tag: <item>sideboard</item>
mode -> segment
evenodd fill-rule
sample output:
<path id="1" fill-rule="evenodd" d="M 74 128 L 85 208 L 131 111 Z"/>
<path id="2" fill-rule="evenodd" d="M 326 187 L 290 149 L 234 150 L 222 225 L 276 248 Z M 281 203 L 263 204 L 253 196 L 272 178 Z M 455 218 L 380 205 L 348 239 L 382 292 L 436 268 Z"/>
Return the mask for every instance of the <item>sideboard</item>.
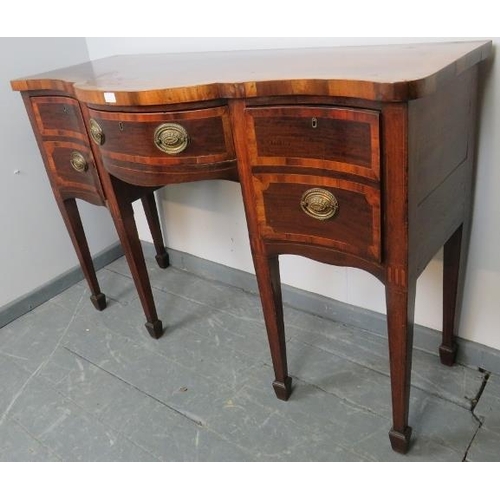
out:
<path id="1" fill-rule="evenodd" d="M 159 266 L 169 265 L 154 199 L 154 190 L 169 184 L 205 179 L 240 181 L 254 263 L 275 374 L 274 389 L 278 398 L 288 400 L 293 386 L 288 374 L 278 255 L 297 254 L 333 265 L 356 267 L 375 275 L 386 287 L 393 423 L 389 436 L 394 451 L 407 453 L 411 432 L 408 420 L 416 279 L 439 249 L 444 246 L 443 337 L 439 351 L 441 362 L 449 366 L 455 362 L 457 329 L 471 219 L 474 170 L 478 65 L 491 54 L 491 41 L 468 41 L 451 43 L 186 54 L 158 54 L 112 57 L 12 81 L 12 88 L 22 93 L 56 199 L 90 287 L 92 301 L 101 310 L 106 302 L 99 287 L 74 198 L 108 207 L 117 230 L 145 313 L 147 330 L 157 339 L 164 329 L 157 315 L 131 204 L 141 198 L 156 247 Z"/>

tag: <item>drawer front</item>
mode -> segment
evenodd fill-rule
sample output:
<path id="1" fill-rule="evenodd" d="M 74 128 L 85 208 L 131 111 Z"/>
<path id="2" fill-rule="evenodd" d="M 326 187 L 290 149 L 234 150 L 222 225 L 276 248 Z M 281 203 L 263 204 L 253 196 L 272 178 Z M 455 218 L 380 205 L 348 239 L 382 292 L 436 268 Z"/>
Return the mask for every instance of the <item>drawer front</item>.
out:
<path id="1" fill-rule="evenodd" d="M 90 149 L 78 142 L 66 141 L 44 141 L 43 145 L 46 154 L 48 174 L 57 187 L 64 195 L 74 197 L 81 198 L 96 204 L 103 204 L 104 198 L 97 172 Z"/>
<path id="2" fill-rule="evenodd" d="M 236 173 L 234 148 L 228 111 L 226 106 L 190 111 L 142 113 L 125 113 L 90 110 L 91 119 L 102 131 L 100 149 L 105 168 L 115 176 L 125 181 L 141 184 L 168 183 L 170 174 L 191 172 L 196 173 L 211 172 L 213 165 L 231 162 Z"/>
<path id="3" fill-rule="evenodd" d="M 284 174 L 266 174 L 253 176 L 256 196 L 258 222 L 261 234 L 264 239 L 302 243 L 331 248 L 369 260 L 377 262 L 381 261 L 381 236 L 380 193 L 378 189 L 364 184 L 334 178 Z"/>
<path id="4" fill-rule="evenodd" d="M 35 119 L 39 133 L 44 137 L 64 137 L 78 139 L 85 142 L 87 141 L 87 135 L 78 102 L 72 98 L 60 97 L 49 97 L 44 96 L 31 98 L 33 109 Z"/>
<path id="5" fill-rule="evenodd" d="M 250 161 L 253 166 L 272 166 L 303 167 L 325 170 L 354 175 L 374 180 L 380 180 L 380 158 L 379 111 L 313 106 L 279 106 L 281 107 L 247 108 L 246 113 Z"/>

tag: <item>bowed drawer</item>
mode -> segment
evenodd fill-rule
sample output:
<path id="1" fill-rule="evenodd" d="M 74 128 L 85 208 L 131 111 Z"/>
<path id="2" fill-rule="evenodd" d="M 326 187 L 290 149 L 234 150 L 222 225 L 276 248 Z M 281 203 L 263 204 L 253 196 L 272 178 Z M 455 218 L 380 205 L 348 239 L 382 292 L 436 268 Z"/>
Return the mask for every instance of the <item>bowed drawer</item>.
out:
<path id="1" fill-rule="evenodd" d="M 221 171 L 228 170 L 236 177 L 236 162 L 228 111 L 225 106 L 220 107 L 170 112 L 121 112 L 88 110 L 91 118 L 89 126 L 93 139 L 99 146 L 104 166 L 112 175 L 124 181 L 141 185 L 155 185 L 192 180 L 214 178 L 221 178 Z"/>

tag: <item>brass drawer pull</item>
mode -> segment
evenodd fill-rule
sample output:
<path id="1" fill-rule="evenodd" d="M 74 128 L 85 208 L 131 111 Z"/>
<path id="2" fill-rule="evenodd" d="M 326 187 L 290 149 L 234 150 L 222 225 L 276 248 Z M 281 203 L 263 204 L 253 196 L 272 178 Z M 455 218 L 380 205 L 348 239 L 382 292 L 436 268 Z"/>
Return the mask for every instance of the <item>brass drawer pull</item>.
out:
<path id="1" fill-rule="evenodd" d="M 85 158 L 80 152 L 74 151 L 71 154 L 70 163 L 73 169 L 77 171 L 78 172 L 86 172 L 88 169 L 88 164 Z"/>
<path id="2" fill-rule="evenodd" d="M 303 193 L 300 204 L 303 211 L 311 217 L 320 220 L 328 220 L 335 216 L 339 207 L 338 202 L 334 195 L 325 189 L 317 188 L 312 188 Z"/>
<path id="3" fill-rule="evenodd" d="M 90 134 L 93 140 L 97 145 L 101 145 L 104 144 L 105 140 L 105 136 L 103 131 L 101 127 L 96 120 L 92 119 L 91 118 L 89 122 L 90 126 Z"/>
<path id="4" fill-rule="evenodd" d="M 175 123 L 161 124 L 155 131 L 154 136 L 154 142 L 157 148 L 166 153 L 172 155 L 180 153 L 185 150 L 189 142 L 189 135 L 184 127 Z"/>

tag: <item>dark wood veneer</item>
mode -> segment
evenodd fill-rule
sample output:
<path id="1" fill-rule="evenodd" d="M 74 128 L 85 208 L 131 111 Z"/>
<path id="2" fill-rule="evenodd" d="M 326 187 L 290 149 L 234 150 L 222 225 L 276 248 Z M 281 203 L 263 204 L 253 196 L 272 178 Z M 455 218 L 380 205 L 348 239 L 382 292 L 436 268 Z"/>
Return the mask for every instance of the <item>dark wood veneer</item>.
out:
<path id="1" fill-rule="evenodd" d="M 294 164 L 305 165 L 309 168 L 320 167 L 347 172 L 374 179 L 379 179 L 380 162 L 378 113 L 373 111 L 341 108 L 297 106 L 272 107 L 248 109 L 247 114 L 248 119 L 249 145 L 252 165 Z"/>
<path id="2" fill-rule="evenodd" d="M 154 113 L 120 113 L 89 111 L 90 116 L 96 120 L 104 131 L 105 139 L 101 149 L 107 156 L 129 161 L 133 158 L 137 158 L 137 162 L 150 162 L 156 159 L 162 159 L 164 163 L 177 164 L 181 161 L 193 163 L 201 163 L 196 157 L 220 157 L 221 161 L 234 158 L 230 127 L 226 107 L 180 112 Z M 175 155 L 170 156 L 158 149 L 153 142 L 155 128 L 164 123 L 176 123 L 182 125 L 186 130 L 189 136 L 189 144 L 185 150 Z"/>
<path id="3" fill-rule="evenodd" d="M 105 139 L 99 150 L 103 165 L 112 175 L 126 182 L 142 186 L 161 185 L 177 182 L 184 182 L 203 179 L 232 178 L 237 177 L 235 164 L 236 160 L 227 107 L 217 107 L 198 110 L 158 112 L 152 113 L 148 111 L 129 113 L 121 113 L 89 110 L 89 116 L 96 120 L 102 128 Z M 165 123 L 174 123 L 183 126 L 189 137 L 189 142 L 185 150 L 176 154 L 170 155 L 157 148 L 154 142 L 154 135 L 156 128 Z"/>
<path id="4" fill-rule="evenodd" d="M 381 258 L 380 211 L 380 194 L 378 190 L 361 184 L 327 177 L 320 178 L 307 176 L 285 175 L 254 175 L 254 182 L 260 230 L 264 239 L 292 241 L 333 248 L 367 259 L 379 262 Z M 306 214 L 302 209 L 300 204 L 303 193 L 314 187 L 321 187 L 332 193 L 338 201 L 339 206 L 337 214 L 329 220 L 317 220 Z"/>
<path id="5" fill-rule="evenodd" d="M 55 182 L 62 191 L 69 190 L 75 193 L 90 194 L 96 196 L 96 204 L 103 204 L 104 197 L 101 187 L 99 178 L 95 167 L 92 153 L 89 147 L 67 140 L 68 141 L 44 141 L 44 147 L 46 151 L 48 168 Z M 88 167 L 86 171 L 78 172 L 70 164 L 72 152 L 80 152 L 87 162 Z"/>
<path id="6" fill-rule="evenodd" d="M 45 137 L 66 137 L 78 139 L 84 143 L 88 141 L 82 118 L 78 101 L 74 99 L 66 97 L 47 96 L 31 97 L 31 102 L 35 119 L 37 124 L 37 128 L 41 135 Z"/>

